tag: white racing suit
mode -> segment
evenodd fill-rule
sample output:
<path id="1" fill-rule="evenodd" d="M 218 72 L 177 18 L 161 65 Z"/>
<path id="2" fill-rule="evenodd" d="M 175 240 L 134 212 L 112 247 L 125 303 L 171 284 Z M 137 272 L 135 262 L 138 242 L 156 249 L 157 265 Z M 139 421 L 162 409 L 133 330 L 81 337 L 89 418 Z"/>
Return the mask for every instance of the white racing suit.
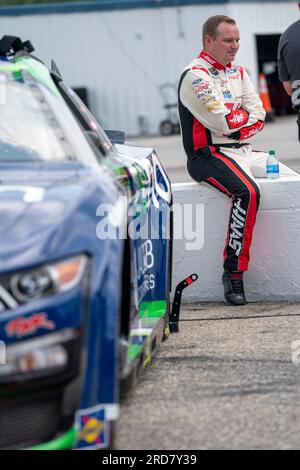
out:
<path id="1" fill-rule="evenodd" d="M 261 101 L 255 92 L 247 72 L 242 67 L 229 64 L 225 67 L 204 50 L 199 56 L 186 67 L 179 82 L 179 114 L 184 148 L 188 158 L 188 170 L 193 179 L 199 182 L 203 181 L 213 186 L 231 198 L 232 202 L 226 245 L 224 251 L 224 269 L 231 271 L 244 271 L 248 269 L 250 247 L 260 196 L 259 188 L 252 176 L 266 176 L 265 163 L 267 154 L 263 152 L 253 152 L 250 144 L 245 141 L 264 128 L 265 113 Z"/>

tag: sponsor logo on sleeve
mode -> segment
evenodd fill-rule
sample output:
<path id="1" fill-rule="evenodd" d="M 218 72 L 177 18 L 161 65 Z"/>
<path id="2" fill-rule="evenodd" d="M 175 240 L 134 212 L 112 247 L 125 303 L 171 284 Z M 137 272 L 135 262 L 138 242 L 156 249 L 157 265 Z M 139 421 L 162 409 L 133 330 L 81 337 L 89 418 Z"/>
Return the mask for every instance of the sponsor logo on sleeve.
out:
<path id="1" fill-rule="evenodd" d="M 243 126 L 248 120 L 248 114 L 245 110 L 241 110 L 239 111 L 233 111 L 229 114 L 226 117 L 227 122 L 230 129 L 234 129 Z"/>
<path id="2" fill-rule="evenodd" d="M 245 128 L 241 130 L 242 136 L 243 134 L 243 139 L 246 139 L 257 133 L 261 130 L 262 130 L 264 126 L 264 122 L 260 121 L 259 121 L 251 127 L 249 129 Z"/>
<path id="3" fill-rule="evenodd" d="M 192 85 L 197 85 L 203 81 L 203 78 L 199 78 L 195 80 L 192 82 Z"/>
<path id="4" fill-rule="evenodd" d="M 223 105 L 219 101 L 213 100 L 212 101 L 207 103 L 207 110 L 210 112 L 214 111 L 213 110 L 222 108 Z M 209 101 L 211 100 L 211 97 L 207 97 L 206 100 Z"/>
<path id="5" fill-rule="evenodd" d="M 233 126 L 237 125 L 238 126 L 243 123 L 244 119 L 244 116 L 238 115 L 233 115 L 229 120 L 230 124 Z"/>
<path id="6" fill-rule="evenodd" d="M 212 95 L 212 91 L 210 88 L 210 83 L 208 82 L 205 82 L 194 85 L 194 91 L 197 96 L 197 99 L 201 99 L 205 96 Z"/>
<path id="7" fill-rule="evenodd" d="M 204 83 L 199 83 L 195 85 L 194 86 L 195 91 L 203 91 L 209 88 L 210 85 L 209 82 L 202 82 Z"/>
<path id="8" fill-rule="evenodd" d="M 199 99 L 203 100 L 204 97 L 211 97 L 212 93 L 212 91 L 211 90 L 207 90 L 202 92 L 197 93 L 197 99 Z"/>

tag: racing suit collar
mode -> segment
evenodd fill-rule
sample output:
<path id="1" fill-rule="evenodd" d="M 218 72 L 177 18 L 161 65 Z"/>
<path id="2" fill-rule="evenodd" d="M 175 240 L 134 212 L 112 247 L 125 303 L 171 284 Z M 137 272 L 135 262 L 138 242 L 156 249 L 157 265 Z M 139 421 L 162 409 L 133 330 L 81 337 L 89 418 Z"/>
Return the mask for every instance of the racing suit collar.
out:
<path id="1" fill-rule="evenodd" d="M 227 67 L 228 68 L 231 68 L 231 63 L 227 64 L 227 66 L 224 65 L 215 59 L 213 56 L 203 49 L 200 53 L 198 57 L 203 59 L 216 69 L 225 71 Z"/>

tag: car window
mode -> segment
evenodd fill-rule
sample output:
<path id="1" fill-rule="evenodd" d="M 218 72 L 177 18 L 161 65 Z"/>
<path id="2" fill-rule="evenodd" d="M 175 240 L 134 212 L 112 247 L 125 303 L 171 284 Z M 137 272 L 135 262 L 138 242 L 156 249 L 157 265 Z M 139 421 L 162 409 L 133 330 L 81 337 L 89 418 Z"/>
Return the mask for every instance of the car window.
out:
<path id="1" fill-rule="evenodd" d="M 63 133 L 48 105 L 43 95 L 32 79 L 32 84 L 24 83 L 20 74 L 17 80 L 8 73 L 1 73 L 1 83 L 3 91 L 0 106 L 0 161 L 27 161 L 52 160 L 56 161 L 65 160 L 72 157 L 72 150 L 67 148 Z"/>
<path id="2" fill-rule="evenodd" d="M 59 90 L 67 104 L 71 110 L 78 120 L 83 129 L 88 132 L 93 132 L 98 137 L 98 141 L 100 148 L 102 154 L 105 155 L 109 153 L 113 150 L 113 145 L 104 131 L 80 98 L 67 84 L 60 80 L 57 84 Z"/>
<path id="3" fill-rule="evenodd" d="M 59 95 L 57 96 L 45 86 L 36 81 L 26 72 L 20 73 L 17 77 L 7 72 L 0 72 L 0 84 L 2 88 L 0 103 L 0 162 L 33 161 L 47 161 L 51 162 L 68 161 L 77 159 L 95 163 L 96 161 L 88 144 L 73 116 Z"/>

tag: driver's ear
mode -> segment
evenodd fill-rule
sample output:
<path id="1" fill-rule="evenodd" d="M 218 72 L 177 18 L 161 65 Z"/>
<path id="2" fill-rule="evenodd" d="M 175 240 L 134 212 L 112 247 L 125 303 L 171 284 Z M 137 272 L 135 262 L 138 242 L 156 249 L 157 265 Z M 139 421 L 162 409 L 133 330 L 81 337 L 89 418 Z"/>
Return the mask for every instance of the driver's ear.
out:
<path id="1" fill-rule="evenodd" d="M 204 47 L 207 46 L 211 45 L 212 41 L 212 37 L 208 34 L 207 33 L 204 37 Z"/>

